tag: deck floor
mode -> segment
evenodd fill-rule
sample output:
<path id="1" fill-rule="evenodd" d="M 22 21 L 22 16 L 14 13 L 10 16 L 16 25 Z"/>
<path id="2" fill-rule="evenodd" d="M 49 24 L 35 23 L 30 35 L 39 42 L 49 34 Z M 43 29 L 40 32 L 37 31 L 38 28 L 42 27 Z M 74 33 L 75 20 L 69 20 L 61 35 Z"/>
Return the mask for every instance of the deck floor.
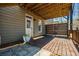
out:
<path id="1" fill-rule="evenodd" d="M 41 48 L 48 51 L 52 53 L 51 55 L 53 56 L 54 55 L 69 56 L 79 56 L 79 54 L 74 45 L 72 41 L 72 40 L 61 38 L 55 38 L 53 39 L 43 47 Z"/>
<path id="2" fill-rule="evenodd" d="M 26 44 L 18 45 L 19 46 L 14 46 L 14 47 L 2 50 L 0 50 L 0 56 L 35 56 L 33 55 L 38 56 L 51 56 L 49 55 L 54 56 L 58 56 L 56 55 L 65 56 L 79 56 L 79 54 L 72 41 L 73 40 L 65 39 L 67 38 L 62 38 L 50 36 L 43 36 L 45 37 L 35 40 L 33 40 L 30 45 Z"/>

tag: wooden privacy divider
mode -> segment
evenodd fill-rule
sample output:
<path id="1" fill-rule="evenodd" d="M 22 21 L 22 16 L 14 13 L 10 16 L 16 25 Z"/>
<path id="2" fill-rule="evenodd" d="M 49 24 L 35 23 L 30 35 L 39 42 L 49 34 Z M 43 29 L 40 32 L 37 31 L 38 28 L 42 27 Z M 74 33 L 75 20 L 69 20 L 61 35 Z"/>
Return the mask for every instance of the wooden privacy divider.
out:
<path id="1" fill-rule="evenodd" d="M 46 25 L 46 34 L 54 34 L 63 35 L 67 35 L 67 23 L 62 23 L 58 24 L 50 24 Z"/>

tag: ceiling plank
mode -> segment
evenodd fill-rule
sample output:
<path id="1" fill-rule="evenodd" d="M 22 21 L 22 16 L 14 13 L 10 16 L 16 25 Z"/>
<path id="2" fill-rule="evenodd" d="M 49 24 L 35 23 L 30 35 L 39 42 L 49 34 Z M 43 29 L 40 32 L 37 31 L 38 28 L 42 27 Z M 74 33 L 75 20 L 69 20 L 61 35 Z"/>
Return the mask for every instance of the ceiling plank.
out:
<path id="1" fill-rule="evenodd" d="M 32 6 L 31 11 L 37 8 L 43 4 L 40 3 L 38 4 L 36 4 L 33 8 Z"/>
<path id="2" fill-rule="evenodd" d="M 34 19 L 39 19 L 43 20 L 45 19 L 41 17 L 31 11 L 26 8 L 26 4 L 20 4 L 20 7 L 24 9 L 25 10 L 25 14 L 29 14 L 29 15 L 33 16 Z M 28 3 L 27 5 L 29 6 Z"/>
<path id="3" fill-rule="evenodd" d="M 59 7 L 61 6 L 54 7 L 52 6 L 48 8 L 44 8 L 44 10 L 39 10 L 39 12 L 37 13 L 44 15 L 47 13 L 54 12 L 52 11 L 57 12 L 58 10 L 62 11 L 62 8 L 64 11 L 64 9 L 69 10 L 69 7 L 70 6 L 65 5 L 67 6 L 62 7 L 64 6 Z M 52 9 L 52 7 L 53 7 L 53 8 Z M 68 9 L 67 9 L 67 8 L 68 8 Z"/>
<path id="4" fill-rule="evenodd" d="M 34 17 L 32 18 L 39 20 L 37 19 L 45 20 L 43 17 L 39 16 L 31 11 L 27 10 L 25 10 L 26 13 L 32 16 Z"/>
<path id="5" fill-rule="evenodd" d="M 37 8 L 33 11 L 38 11 L 44 9 L 42 8 L 46 8 L 51 4 L 45 3 L 44 5 L 44 3 L 39 7 Z"/>
<path id="6" fill-rule="evenodd" d="M 37 5 L 38 4 L 30 4 L 32 5 L 26 8 L 29 10 L 32 10 L 30 9 Z"/>

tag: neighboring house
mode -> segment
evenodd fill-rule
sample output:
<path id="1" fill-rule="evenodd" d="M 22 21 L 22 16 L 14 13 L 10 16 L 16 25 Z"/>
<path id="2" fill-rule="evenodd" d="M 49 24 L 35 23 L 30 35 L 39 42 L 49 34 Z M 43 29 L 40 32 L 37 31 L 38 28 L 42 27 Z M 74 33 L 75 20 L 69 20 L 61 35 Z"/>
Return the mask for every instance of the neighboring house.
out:
<path id="1" fill-rule="evenodd" d="M 79 30 L 79 20 L 74 20 L 73 23 L 73 30 Z"/>
<path id="2" fill-rule="evenodd" d="M 25 13 L 25 10 L 24 10 L 17 5 L 14 5 L 6 6 L 6 3 L 5 6 L 1 6 L 0 9 L 0 31 L 1 41 L 1 45 L 4 44 L 14 42 L 20 40 L 24 39 L 23 38 L 23 35 L 26 34 L 28 34 L 33 37 L 41 35 L 45 34 L 44 33 L 44 29 L 43 31 L 44 26 L 43 25 L 43 21 L 40 20 L 38 19 L 33 18 L 35 17 L 28 15 L 29 14 Z M 41 21 L 40 26 L 39 23 L 40 21 Z"/>

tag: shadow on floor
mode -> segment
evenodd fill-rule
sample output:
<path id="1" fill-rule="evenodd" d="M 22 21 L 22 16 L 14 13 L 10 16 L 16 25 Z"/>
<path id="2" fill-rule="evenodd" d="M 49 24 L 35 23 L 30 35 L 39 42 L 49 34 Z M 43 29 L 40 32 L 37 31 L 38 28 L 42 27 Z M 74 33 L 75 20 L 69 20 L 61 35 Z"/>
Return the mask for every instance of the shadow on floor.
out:
<path id="1" fill-rule="evenodd" d="M 79 52 L 79 48 L 78 44 L 74 44 L 78 52 Z"/>
<path id="2" fill-rule="evenodd" d="M 44 36 L 43 38 L 35 40 L 36 41 L 31 41 L 30 44 L 19 45 L 14 47 L 3 50 L 0 50 L 0 56 L 33 56 L 34 55 L 41 50 L 41 48 L 53 39 L 53 37 L 48 35 Z"/>
<path id="3" fill-rule="evenodd" d="M 4 50 L 0 50 L 0 56 L 32 56 L 36 54 L 36 53 L 40 51 L 40 48 L 33 46 L 25 44 L 23 45 L 19 45 L 15 47 L 9 48 Z"/>
<path id="4" fill-rule="evenodd" d="M 55 37 L 48 35 L 43 36 L 45 37 L 35 40 L 31 41 L 30 44 L 34 46 L 36 46 L 42 48 L 44 46 L 54 38 Z"/>
<path id="5" fill-rule="evenodd" d="M 19 45 L 18 46 L 7 49 L 0 51 L 0 56 L 32 56 L 39 52 L 43 46 L 44 46 L 49 42 L 55 38 L 51 35 L 45 35 L 44 37 L 39 39 L 30 41 L 30 46 L 29 44 Z"/>

